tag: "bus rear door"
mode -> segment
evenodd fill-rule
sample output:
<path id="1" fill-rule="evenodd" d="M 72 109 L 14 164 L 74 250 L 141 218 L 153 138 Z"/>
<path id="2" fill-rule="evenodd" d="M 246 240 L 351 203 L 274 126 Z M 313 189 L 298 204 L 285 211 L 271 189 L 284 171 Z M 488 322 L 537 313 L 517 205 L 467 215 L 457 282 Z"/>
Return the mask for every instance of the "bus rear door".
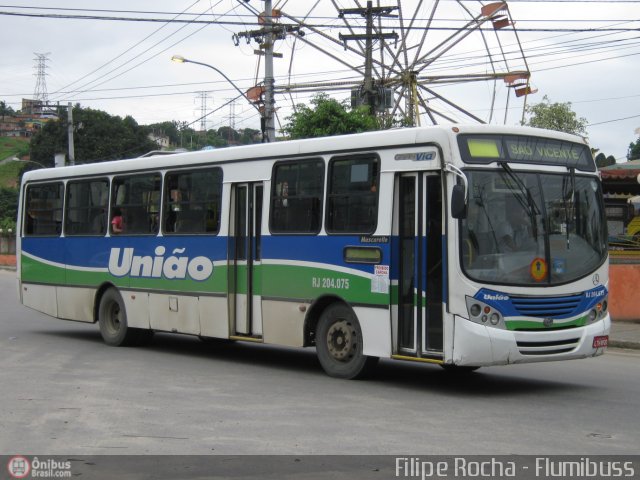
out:
<path id="1" fill-rule="evenodd" d="M 230 218 L 232 219 L 229 257 L 230 261 L 229 290 L 230 328 L 231 336 L 251 337 L 257 339 L 262 336 L 262 322 L 260 269 L 261 255 L 261 227 L 263 196 L 263 183 L 244 183 L 234 185 L 232 192 L 232 210 Z"/>

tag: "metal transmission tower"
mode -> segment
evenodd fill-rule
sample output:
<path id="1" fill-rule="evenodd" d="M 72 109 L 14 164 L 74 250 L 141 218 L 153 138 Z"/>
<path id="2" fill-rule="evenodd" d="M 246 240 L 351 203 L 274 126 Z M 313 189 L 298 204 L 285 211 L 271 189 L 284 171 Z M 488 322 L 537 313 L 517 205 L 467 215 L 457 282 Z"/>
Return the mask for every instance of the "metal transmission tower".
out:
<path id="1" fill-rule="evenodd" d="M 200 102 L 200 129 L 206 136 L 207 126 L 207 122 L 206 118 L 207 114 L 207 109 L 208 91 L 199 91 L 197 98 Z"/>
<path id="2" fill-rule="evenodd" d="M 36 103 L 34 106 L 34 110 L 39 108 L 39 112 L 33 112 L 35 113 L 43 113 L 45 108 L 48 106 L 48 95 L 46 83 L 46 71 L 49 52 L 45 53 L 36 53 L 34 52 L 36 64 L 34 68 L 36 71 L 35 75 L 36 77 L 36 83 L 34 91 L 33 98 Z"/>
<path id="3" fill-rule="evenodd" d="M 281 12 L 281 17 L 306 30 L 308 36 L 295 35 L 294 52 L 301 46 L 310 46 L 324 56 L 324 70 L 347 69 L 349 77 L 343 71 L 341 80 L 331 80 L 320 74 L 304 83 L 292 83 L 276 87 L 276 93 L 311 92 L 320 90 L 351 91 L 358 88 L 368 89 L 369 85 L 387 90 L 377 91 L 377 107 L 386 124 L 418 125 L 423 122 L 435 124 L 466 122 L 492 123 L 507 122 L 512 97 L 523 98 L 523 111 L 528 95 L 535 92 L 530 83 L 530 70 L 506 1 L 490 2 L 468 0 L 386 0 L 387 7 L 381 7 L 381 0 L 369 3 L 363 8 L 341 9 L 338 0 L 324 0 L 313 4 L 311 10 L 294 15 L 293 8 L 304 9 L 296 3 Z M 325 29 L 306 21 L 318 3 L 327 10 L 332 3 L 348 34 L 334 36 Z M 288 78 L 301 74 L 292 60 Z M 387 36 L 390 29 L 398 33 L 398 38 Z M 517 122 L 521 117 L 518 111 L 510 121 Z M 343 53 L 336 53 L 337 47 L 342 47 Z"/>
<path id="4" fill-rule="evenodd" d="M 260 29 L 241 32 L 232 36 L 234 43 L 237 47 L 241 38 L 245 38 L 248 44 L 252 38 L 259 44 L 259 49 L 254 51 L 255 55 L 265 56 L 265 72 L 262 86 L 258 86 L 260 90 L 253 88 L 251 93 L 246 95 L 256 104 L 260 104 L 261 117 L 261 128 L 264 138 L 269 142 L 275 141 L 275 87 L 273 58 L 282 58 L 282 54 L 274 52 L 274 41 L 284 39 L 288 33 L 298 32 L 300 36 L 304 35 L 299 26 L 285 25 L 278 23 L 281 14 L 280 10 L 272 9 L 272 0 L 264 0 L 265 6 L 264 12 L 258 14 L 258 22 L 263 25 Z M 255 11 L 245 5 L 248 0 L 243 0 L 242 4 L 254 13 Z"/>

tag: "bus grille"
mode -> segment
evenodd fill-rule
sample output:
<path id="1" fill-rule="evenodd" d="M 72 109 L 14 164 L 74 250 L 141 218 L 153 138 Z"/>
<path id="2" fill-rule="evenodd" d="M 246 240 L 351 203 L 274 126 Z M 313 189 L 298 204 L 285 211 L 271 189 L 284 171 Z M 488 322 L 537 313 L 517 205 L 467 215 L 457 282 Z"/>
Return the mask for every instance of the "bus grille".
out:
<path id="1" fill-rule="evenodd" d="M 582 299 L 581 294 L 558 297 L 511 297 L 512 304 L 519 314 L 525 316 L 543 318 L 565 318 L 571 316 L 576 310 Z"/>
<path id="2" fill-rule="evenodd" d="M 580 338 L 570 338 L 565 340 L 543 341 L 518 341 L 517 345 L 521 354 L 524 355 L 550 355 L 570 352 L 575 349 L 578 345 Z"/>

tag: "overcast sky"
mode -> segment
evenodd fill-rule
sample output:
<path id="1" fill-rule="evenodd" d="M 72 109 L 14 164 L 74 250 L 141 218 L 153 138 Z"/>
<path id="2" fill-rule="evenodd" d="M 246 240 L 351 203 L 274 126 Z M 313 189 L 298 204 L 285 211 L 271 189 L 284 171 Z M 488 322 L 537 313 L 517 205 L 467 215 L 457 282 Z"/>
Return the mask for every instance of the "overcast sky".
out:
<path id="1" fill-rule="evenodd" d="M 223 106 L 238 93 L 219 73 L 201 66 L 170 62 L 174 53 L 218 67 L 243 91 L 261 81 L 263 67 L 254 52 L 258 44 L 232 40 L 234 34 L 257 28 L 252 10 L 263 10 L 263 0 L 160 0 L 152 2 L 139 0 L 68 0 L 16 1 L 0 7 L 0 40 L 3 46 L 0 67 L 0 99 L 19 110 L 21 98 L 31 98 L 36 90 L 36 54 L 46 54 L 46 89 L 50 102 L 73 102 L 121 116 L 132 115 L 140 125 L 169 120 L 185 121 L 200 129 L 202 111 L 207 112 L 207 129 L 227 125 L 233 113 L 236 128 L 259 128 L 257 111 L 241 99 L 233 107 Z M 420 77 L 446 76 L 450 81 L 430 84 L 421 93 L 424 99 L 444 116 L 463 122 L 471 121 L 461 110 L 492 123 L 517 124 L 522 116 L 523 98 L 516 98 L 503 81 L 451 82 L 452 76 L 530 69 L 532 87 L 539 91 L 526 100 L 538 104 L 546 94 L 553 102 L 571 102 L 575 112 L 589 122 L 588 137 L 592 146 L 623 161 L 629 144 L 637 139 L 640 123 L 640 1 L 511 1 L 508 8 L 517 28 L 508 27 L 496 33 L 464 26 L 480 12 L 481 2 L 442 0 L 434 10 L 434 1 L 424 1 L 416 14 L 418 0 L 403 0 L 402 14 L 405 36 L 398 18 L 382 20 L 383 33 L 399 32 L 400 41 L 388 47 L 386 61 L 396 54 L 401 65 L 418 53 L 425 58 L 415 66 Z M 325 82 L 349 84 L 360 78 L 354 69 L 362 66 L 362 56 L 346 50 L 319 33 L 337 39 L 340 34 L 363 33 L 361 18 L 346 16 L 351 32 L 339 18 L 331 0 L 274 2 L 283 12 L 316 27 L 304 29 L 306 43 L 289 36 L 276 44 L 283 58 L 275 60 L 276 85 Z M 278 119 L 284 123 L 293 103 L 308 102 L 311 92 L 298 92 L 292 95 L 277 95 Z M 84 16 L 160 20 L 164 22 L 65 18 L 60 16 Z M 432 30 L 424 40 L 421 28 L 432 15 Z M 335 1 L 342 8 L 354 8 L 356 1 Z M 337 98 L 346 98 L 349 90 L 330 90 Z M 397 6 L 398 1 L 380 2 L 384 6 Z M 193 23 L 165 22 L 172 18 Z M 14 16 L 7 12 L 39 16 Z M 356 41 L 347 45 L 357 50 Z M 414 17 L 413 30 L 407 29 Z"/>

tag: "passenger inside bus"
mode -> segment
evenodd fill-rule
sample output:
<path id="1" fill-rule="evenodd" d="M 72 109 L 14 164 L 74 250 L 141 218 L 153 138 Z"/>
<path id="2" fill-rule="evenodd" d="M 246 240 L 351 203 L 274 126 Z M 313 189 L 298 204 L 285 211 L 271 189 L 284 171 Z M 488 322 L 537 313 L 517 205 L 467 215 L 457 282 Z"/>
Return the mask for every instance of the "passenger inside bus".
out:
<path id="1" fill-rule="evenodd" d="M 112 233 L 116 233 L 116 234 L 124 232 L 124 225 L 121 208 L 114 208 L 114 215 L 111 221 Z"/>

